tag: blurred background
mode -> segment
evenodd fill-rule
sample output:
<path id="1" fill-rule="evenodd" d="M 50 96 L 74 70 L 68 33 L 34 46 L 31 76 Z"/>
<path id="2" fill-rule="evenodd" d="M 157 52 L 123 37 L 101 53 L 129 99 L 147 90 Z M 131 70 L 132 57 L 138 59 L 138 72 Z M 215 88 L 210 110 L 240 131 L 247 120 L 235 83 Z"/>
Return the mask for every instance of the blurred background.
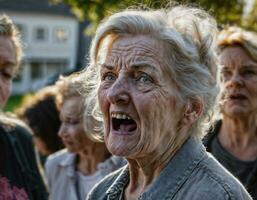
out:
<path id="1" fill-rule="evenodd" d="M 144 7 L 157 8 L 164 7 L 170 4 L 188 4 L 202 7 L 210 12 L 217 20 L 220 28 L 227 25 L 237 25 L 249 30 L 257 31 L 257 0 L 184 0 L 180 1 L 154 0 L 0 0 L 0 13 L 9 15 L 20 30 L 24 52 L 21 69 L 14 82 L 12 95 L 4 111 L 11 111 L 21 103 L 22 99 L 46 85 L 53 84 L 60 74 L 66 74 L 83 69 L 87 64 L 88 52 L 92 35 L 100 21 L 106 16 L 118 10 L 137 6 Z"/>

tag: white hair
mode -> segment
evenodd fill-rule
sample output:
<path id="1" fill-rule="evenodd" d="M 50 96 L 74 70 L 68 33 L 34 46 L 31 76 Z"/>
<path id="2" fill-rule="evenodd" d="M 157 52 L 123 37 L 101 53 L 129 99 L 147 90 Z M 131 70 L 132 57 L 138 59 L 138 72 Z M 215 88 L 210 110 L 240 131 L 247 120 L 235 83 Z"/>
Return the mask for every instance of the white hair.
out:
<path id="1" fill-rule="evenodd" d="M 200 9 L 183 6 L 177 6 L 169 9 L 151 10 L 126 10 L 112 15 L 106 19 L 99 25 L 91 45 L 90 54 L 90 64 L 88 68 L 88 74 L 91 78 L 87 79 L 92 87 L 98 88 L 100 82 L 98 61 L 99 55 L 102 51 L 99 51 L 104 39 L 109 36 L 115 36 L 112 38 L 118 38 L 125 35 L 144 35 L 149 36 L 163 43 L 167 59 L 163 63 L 170 71 L 171 77 L 178 88 L 178 98 L 185 106 L 188 101 L 201 98 L 204 104 L 203 113 L 200 118 L 193 126 L 189 134 L 198 137 L 202 137 L 203 131 L 200 130 L 203 124 L 203 120 L 210 114 L 210 108 L 213 106 L 217 92 L 216 79 L 216 57 L 214 49 L 217 29 L 215 20 L 206 12 Z M 93 95 L 96 96 L 96 91 Z M 113 39 L 110 43 L 114 41 Z"/>

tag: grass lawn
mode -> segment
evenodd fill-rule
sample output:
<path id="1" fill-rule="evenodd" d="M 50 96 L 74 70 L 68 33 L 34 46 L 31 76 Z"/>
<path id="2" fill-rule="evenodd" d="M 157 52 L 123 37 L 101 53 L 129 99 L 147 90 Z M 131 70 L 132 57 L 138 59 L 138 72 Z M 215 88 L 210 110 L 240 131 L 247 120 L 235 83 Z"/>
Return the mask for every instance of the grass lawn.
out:
<path id="1" fill-rule="evenodd" d="M 13 95 L 15 96 L 11 96 L 8 101 L 4 109 L 4 111 L 6 111 L 11 112 L 21 104 L 23 97 L 23 95 Z"/>

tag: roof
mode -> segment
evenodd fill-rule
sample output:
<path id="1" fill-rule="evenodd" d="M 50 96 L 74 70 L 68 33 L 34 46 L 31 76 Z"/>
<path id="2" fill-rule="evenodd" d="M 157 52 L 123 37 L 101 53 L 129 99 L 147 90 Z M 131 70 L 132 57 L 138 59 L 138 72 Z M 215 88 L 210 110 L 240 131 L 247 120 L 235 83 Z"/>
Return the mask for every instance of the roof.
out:
<path id="1" fill-rule="evenodd" d="M 62 3 L 60 4 L 54 4 L 49 1 L 51 0 L 0 0 L 0 9 L 3 10 L 15 11 L 24 12 L 36 13 L 49 14 L 59 15 L 66 16 L 74 16 L 70 11 L 70 9 L 68 5 Z"/>

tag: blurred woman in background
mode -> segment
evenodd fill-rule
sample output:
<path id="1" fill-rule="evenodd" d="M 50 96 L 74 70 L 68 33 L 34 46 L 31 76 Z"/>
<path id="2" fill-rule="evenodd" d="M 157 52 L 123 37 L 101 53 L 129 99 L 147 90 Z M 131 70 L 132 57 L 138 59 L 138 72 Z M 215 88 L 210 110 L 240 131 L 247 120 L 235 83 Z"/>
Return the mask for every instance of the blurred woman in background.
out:
<path id="1" fill-rule="evenodd" d="M 89 133 L 97 133 L 102 130 L 102 124 L 90 116 L 85 115 L 83 118 L 84 108 L 88 105 L 84 105 L 85 99 L 83 98 L 87 98 L 87 88 L 83 86 L 83 82 L 79 74 L 74 74 L 67 77 L 61 77 L 60 79 L 56 84 L 59 90 L 57 100 L 57 104 L 60 112 L 61 126 L 58 133 L 64 144 L 66 149 L 54 154 L 48 158 L 45 166 L 46 172 L 46 176 L 50 193 L 51 200 L 84 200 L 90 189 L 107 174 L 122 166 L 124 162 L 122 159 L 116 157 L 112 157 L 108 151 L 104 143 L 94 141 L 88 137 Z"/>
<path id="2" fill-rule="evenodd" d="M 250 193 L 254 199 L 257 199 L 257 34 L 255 33 L 246 31 L 240 28 L 230 27 L 220 32 L 218 39 L 219 69 L 219 82 L 221 89 L 218 101 L 219 113 L 218 118 L 210 132 L 204 139 L 204 142 L 208 149 L 217 159 L 221 163 L 234 175 L 240 180 Z"/>
<path id="3" fill-rule="evenodd" d="M 40 156 L 41 164 L 44 166 L 45 161 L 48 156 L 59 150 L 64 148 L 63 144 L 60 137 L 58 137 L 58 131 L 60 127 L 61 123 L 59 117 L 59 110 L 57 109 L 56 102 L 57 90 L 55 86 L 49 86 L 40 90 L 32 95 L 26 96 L 22 104 L 15 112 L 20 119 L 27 123 L 33 132 L 33 136 L 34 142 L 36 146 Z"/>

